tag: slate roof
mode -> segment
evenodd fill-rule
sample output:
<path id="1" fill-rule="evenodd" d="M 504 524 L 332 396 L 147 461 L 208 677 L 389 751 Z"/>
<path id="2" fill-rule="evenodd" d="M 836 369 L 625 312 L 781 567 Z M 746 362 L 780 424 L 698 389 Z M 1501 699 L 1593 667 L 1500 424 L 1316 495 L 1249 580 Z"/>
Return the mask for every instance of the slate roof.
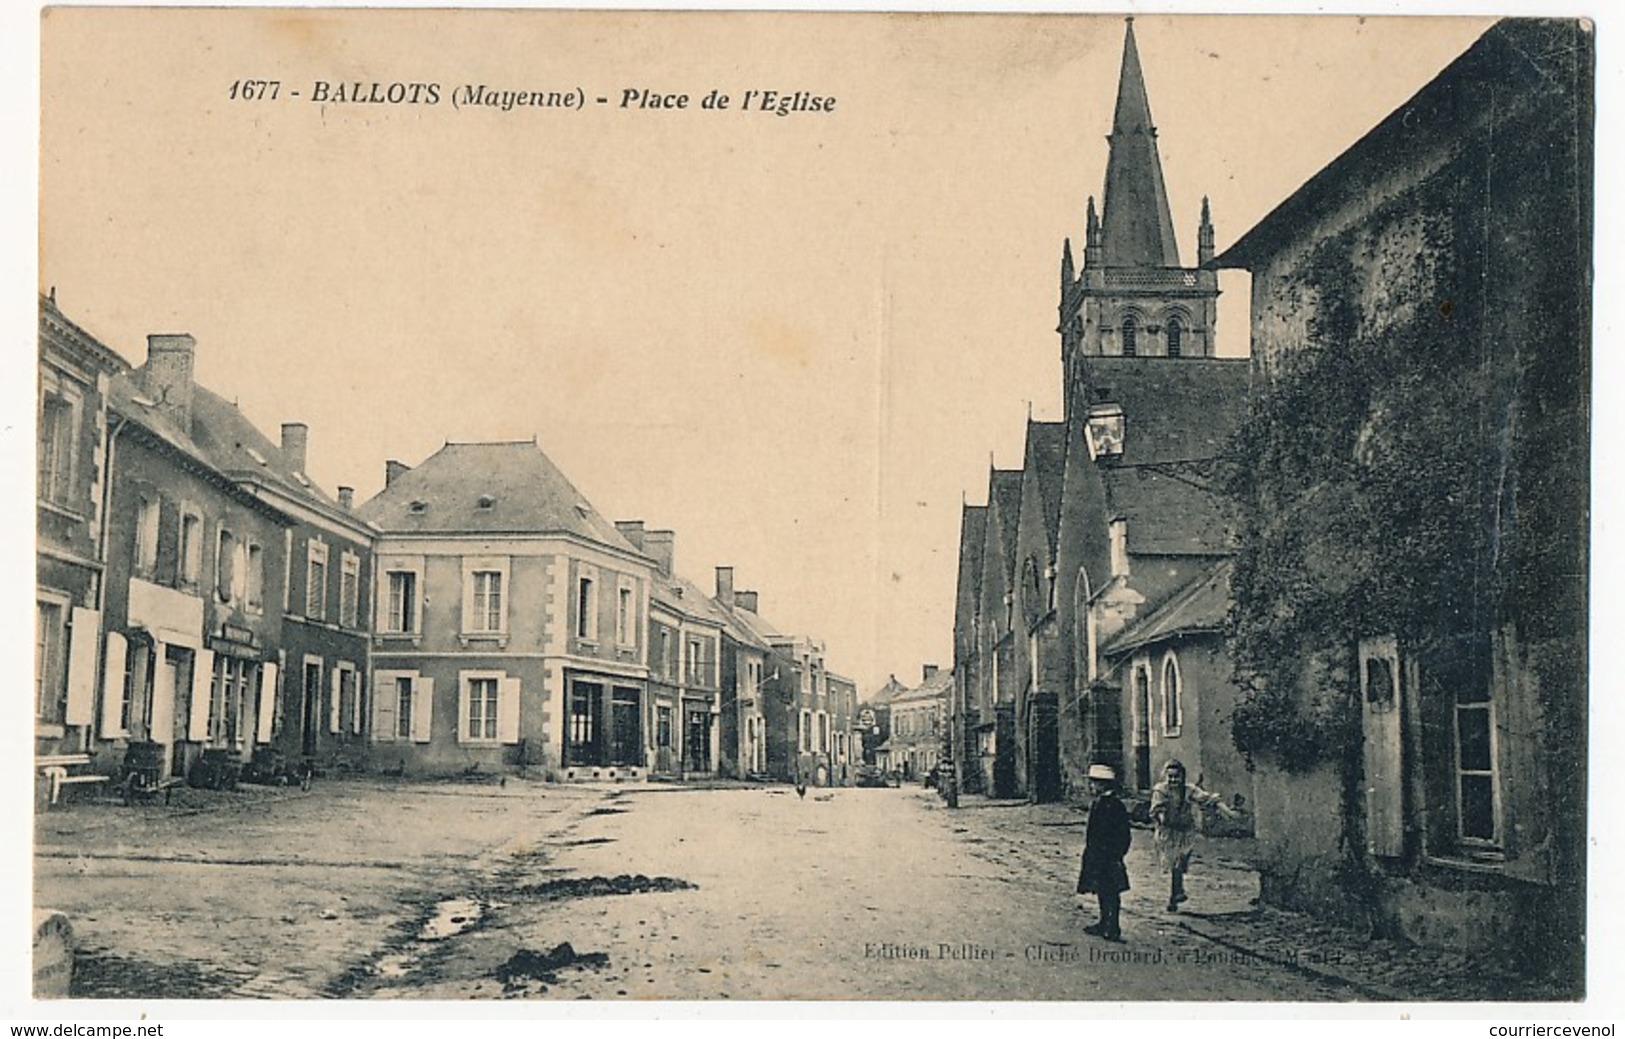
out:
<path id="1" fill-rule="evenodd" d="M 1028 419 L 1025 471 L 1037 481 L 1043 511 L 1044 527 L 1050 548 L 1054 548 L 1058 529 L 1064 478 L 1066 450 L 1066 427 L 1064 422 L 1041 422 Z"/>
<path id="2" fill-rule="evenodd" d="M 619 531 L 589 503 L 534 441 L 449 443 L 416 467 L 401 474 L 357 511 L 384 531 L 396 534 L 451 534 L 464 533 L 572 535 L 628 554 L 641 555 Z M 414 503 L 422 503 L 421 511 L 414 511 Z M 481 499 L 489 499 L 490 504 L 482 508 Z"/>
<path id="3" fill-rule="evenodd" d="M 1138 467 L 1149 463 L 1210 460 L 1219 455 L 1246 415 L 1249 368 L 1248 359 L 1212 358 L 1086 357 L 1087 378 L 1095 396 L 1121 404 L 1125 415 L 1125 450 L 1116 465 L 1101 466 L 1110 511 L 1126 519 L 1129 552 L 1143 554 L 1223 554 L 1231 550 L 1228 520 L 1216 491 L 1197 486 L 1207 478 L 1198 465 L 1177 467 L 1180 478 Z"/>
<path id="4" fill-rule="evenodd" d="M 145 365 L 115 377 L 110 383 L 110 407 L 171 446 L 203 463 L 232 482 L 262 485 L 333 519 L 363 531 L 363 520 L 342 507 L 318 485 L 293 467 L 280 447 L 248 419 L 234 403 L 196 383 L 192 385 L 189 429 L 183 430 L 147 396 L 143 383 Z"/>
<path id="5" fill-rule="evenodd" d="M 953 672 L 939 670 L 936 675 L 917 686 L 900 692 L 891 698 L 890 702 L 893 706 L 925 700 L 938 699 L 947 696 L 953 685 Z"/>
<path id="6" fill-rule="evenodd" d="M 1143 79 L 1131 20 L 1126 30 L 1103 198 L 1102 229 L 1102 258 L 1104 267 L 1179 267 L 1179 259 L 1146 88 Z"/>
<path id="7" fill-rule="evenodd" d="M 729 629 L 738 628 L 738 633 L 730 631 L 738 641 L 754 644 L 758 641 L 743 625 L 733 621 L 727 610 L 691 582 L 679 576 L 665 576 L 656 571 L 651 586 L 651 601 L 669 611 Z"/>
<path id="8" fill-rule="evenodd" d="M 1200 573 L 1197 578 L 1176 592 L 1159 607 L 1122 631 L 1101 649 L 1105 655 L 1118 655 L 1178 635 L 1221 632 L 1229 609 L 1231 594 L 1232 561 L 1226 560 Z"/>
<path id="9" fill-rule="evenodd" d="M 898 697 L 907 692 L 907 688 L 892 675 L 886 683 L 870 695 L 864 702 L 871 706 L 881 706 L 890 704 Z"/>
<path id="10" fill-rule="evenodd" d="M 971 594 L 971 603 L 977 601 L 980 591 L 981 569 L 980 565 L 986 528 L 987 506 L 967 505 L 962 506 L 962 520 L 959 551 L 959 590 L 961 599 L 967 589 Z"/>
<path id="11" fill-rule="evenodd" d="M 997 533 L 1002 546 L 1007 574 L 1013 571 L 1017 542 L 1021 487 L 1023 471 L 993 469 L 990 475 L 989 502 L 990 516 L 997 515 L 999 522 Z"/>

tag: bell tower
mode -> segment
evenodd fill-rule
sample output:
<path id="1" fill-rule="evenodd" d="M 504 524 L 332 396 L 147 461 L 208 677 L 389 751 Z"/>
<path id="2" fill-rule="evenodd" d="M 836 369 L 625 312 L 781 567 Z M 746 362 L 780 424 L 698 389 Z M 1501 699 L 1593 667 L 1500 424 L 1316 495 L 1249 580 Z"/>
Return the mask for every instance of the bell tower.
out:
<path id="1" fill-rule="evenodd" d="M 1161 166 L 1154 126 L 1131 17 L 1126 20 L 1121 68 L 1100 213 L 1092 195 L 1087 202 L 1083 267 L 1074 272 L 1070 239 L 1063 248 L 1059 330 L 1062 338 L 1063 364 L 1071 380 L 1079 356 L 1139 357 L 1164 361 L 1213 356 L 1218 289 L 1216 272 L 1200 267 L 1213 257 L 1213 231 L 1207 199 L 1203 200 L 1198 231 L 1197 268 L 1182 267 Z"/>

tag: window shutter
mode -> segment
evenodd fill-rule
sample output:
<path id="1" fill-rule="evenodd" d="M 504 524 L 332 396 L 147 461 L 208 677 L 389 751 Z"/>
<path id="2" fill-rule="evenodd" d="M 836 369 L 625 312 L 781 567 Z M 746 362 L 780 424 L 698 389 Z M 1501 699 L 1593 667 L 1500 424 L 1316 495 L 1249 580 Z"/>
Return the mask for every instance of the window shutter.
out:
<path id="1" fill-rule="evenodd" d="M 174 739 L 174 705 L 177 691 L 174 686 L 174 671 L 167 661 L 166 644 L 156 641 L 153 648 L 153 658 L 155 662 L 149 739 L 169 745 Z"/>
<path id="2" fill-rule="evenodd" d="M 519 721 L 521 690 L 521 680 L 517 677 L 500 679 L 497 710 L 498 738 L 502 744 L 516 744 L 519 740 Z"/>
<path id="3" fill-rule="evenodd" d="M 342 730 L 341 706 L 340 699 L 341 686 L 340 682 L 341 672 L 335 667 L 329 671 L 329 730 L 331 734 L 339 734 Z"/>
<path id="4" fill-rule="evenodd" d="M 71 627 L 68 666 L 68 684 L 64 718 L 65 724 L 87 726 L 93 723 L 100 629 L 100 611 L 75 606 L 71 613 Z"/>
<path id="5" fill-rule="evenodd" d="M 351 732 L 357 736 L 363 733 L 364 709 L 364 683 L 362 674 L 358 672 L 352 672 L 353 701 L 351 707 Z"/>
<path id="6" fill-rule="evenodd" d="M 431 737 L 431 727 L 434 681 L 432 677 L 421 677 L 414 680 L 413 687 L 412 704 L 411 737 L 414 742 L 429 742 Z"/>
<path id="7" fill-rule="evenodd" d="M 260 743 L 269 743 L 272 739 L 278 684 L 280 677 L 278 665 L 274 661 L 262 664 L 260 687 L 257 706 L 256 723 L 256 740 Z"/>
<path id="8" fill-rule="evenodd" d="M 1396 638 L 1390 636 L 1363 640 L 1359 647 L 1367 840 L 1370 853 L 1378 856 L 1397 857 L 1404 855 L 1403 781 L 1400 719 L 1404 693 Z"/>
<path id="9" fill-rule="evenodd" d="M 398 707 L 395 685 L 395 677 L 381 672 L 375 672 L 374 683 L 372 722 L 372 742 L 393 741 L 396 737 L 396 714 Z"/>
<path id="10" fill-rule="evenodd" d="M 214 652 L 200 648 L 194 655 L 190 709 L 187 734 L 187 739 L 196 742 L 207 741 L 211 703 L 210 696 L 214 665 Z"/>
<path id="11" fill-rule="evenodd" d="M 110 631 L 106 637 L 103 671 L 103 692 L 100 733 L 104 737 L 125 734 L 122 716 L 125 673 L 127 654 L 127 642 L 122 634 Z"/>
<path id="12" fill-rule="evenodd" d="M 465 742 L 469 739 L 468 726 L 470 703 L 470 683 L 465 679 L 459 678 L 459 692 L 457 722 L 457 738 L 459 742 Z"/>

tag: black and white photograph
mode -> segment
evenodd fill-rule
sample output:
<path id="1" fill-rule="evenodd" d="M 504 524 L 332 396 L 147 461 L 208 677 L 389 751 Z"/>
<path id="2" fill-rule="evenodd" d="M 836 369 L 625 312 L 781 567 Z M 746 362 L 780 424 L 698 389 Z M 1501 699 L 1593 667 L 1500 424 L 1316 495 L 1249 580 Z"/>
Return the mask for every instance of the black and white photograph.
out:
<path id="1" fill-rule="evenodd" d="M 609 1003 L 1542 1005 L 1556 1018 L 1583 1013 L 1597 989 L 1592 721 L 1593 335 L 1596 26 L 1581 17 L 135 7 L 40 8 L 32 798 L 20 826 L 33 942 L 23 999 L 33 1016 L 212 1001 L 223 1018 L 269 1003 Z"/>

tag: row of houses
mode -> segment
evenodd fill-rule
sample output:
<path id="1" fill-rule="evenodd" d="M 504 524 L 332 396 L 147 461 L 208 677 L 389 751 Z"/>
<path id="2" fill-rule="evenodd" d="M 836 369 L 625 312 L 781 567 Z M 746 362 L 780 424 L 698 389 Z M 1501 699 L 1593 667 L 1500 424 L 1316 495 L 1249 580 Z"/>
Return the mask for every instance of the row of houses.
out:
<path id="1" fill-rule="evenodd" d="M 133 744 L 167 776 L 185 776 L 208 764 L 439 773 L 526 769 L 557 779 L 765 777 L 825 784 L 850 780 L 856 759 L 856 683 L 828 670 L 822 642 L 780 632 L 759 613 L 758 593 L 734 589 L 732 569 L 720 566 L 710 595 L 676 573 L 674 532 L 605 519 L 533 441 L 449 444 L 414 468 L 390 460 L 381 493 L 359 506 L 350 487 L 330 498 L 306 473 L 310 430 L 287 422 L 274 444 L 231 403 L 194 381 L 197 342 L 189 335 L 150 335 L 145 363 L 136 368 L 60 312 L 53 294 L 41 298 L 36 649 L 36 751 L 43 758 L 90 756 L 92 771 L 115 776 Z"/>
<path id="2" fill-rule="evenodd" d="M 1585 911 L 1586 660 L 1592 36 L 1578 21 L 1506 20 L 1220 255 L 1205 202 L 1194 268 L 1180 265 L 1132 26 L 1126 32 L 1102 216 L 1089 201 L 1083 269 L 1063 246 L 1059 325 L 1065 409 L 1060 422 L 1029 421 L 1022 468 L 990 471 L 986 503 L 963 508 L 955 630 L 954 757 L 961 789 L 1044 801 L 1077 795 L 1088 763 L 1113 764 L 1131 793 L 1148 789 L 1166 758 L 1178 757 L 1206 787 L 1250 802 L 1263 899 L 1431 945 L 1511 956 L 1575 992 L 1583 979 Z M 1251 272 L 1251 355 L 1234 361 L 1211 356 L 1220 267 Z"/>

